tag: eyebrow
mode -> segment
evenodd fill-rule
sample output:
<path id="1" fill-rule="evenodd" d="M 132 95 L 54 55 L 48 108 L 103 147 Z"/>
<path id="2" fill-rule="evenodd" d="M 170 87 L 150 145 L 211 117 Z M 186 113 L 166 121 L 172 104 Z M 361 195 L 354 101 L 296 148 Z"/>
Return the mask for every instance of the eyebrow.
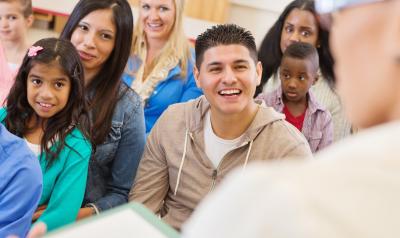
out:
<path id="1" fill-rule="evenodd" d="M 249 61 L 248 60 L 240 59 L 239 60 L 235 60 L 234 63 L 236 64 L 240 63 L 244 63 L 249 64 Z"/>
<path id="2" fill-rule="evenodd" d="M 52 81 L 61 81 L 65 82 L 69 81 L 68 77 L 62 77 L 58 78 L 54 78 L 50 80 Z M 30 74 L 28 78 L 36 78 L 43 79 L 43 77 L 35 74 Z"/>
<path id="3" fill-rule="evenodd" d="M 301 26 L 300 29 L 305 30 L 313 30 L 313 28 L 308 26 Z"/>
<path id="4" fill-rule="evenodd" d="M 213 62 L 212 62 L 208 64 L 207 63 L 207 67 L 216 66 L 218 66 L 222 64 L 221 62 L 215 61 Z"/>
<path id="5" fill-rule="evenodd" d="M 207 67 L 214 66 L 218 66 L 222 64 L 223 63 L 216 61 L 214 61 L 212 62 L 208 64 L 207 63 Z M 249 61 L 247 60 L 241 59 L 237 59 L 239 60 L 236 60 L 233 62 L 234 64 L 243 63 L 249 64 Z"/>
<path id="6" fill-rule="evenodd" d="M 300 26 L 300 29 L 305 29 L 312 30 L 313 28 L 314 27 L 304 26 Z M 289 22 L 286 22 L 286 25 L 292 26 L 293 27 L 295 25 Z"/>
<path id="7" fill-rule="evenodd" d="M 29 78 L 33 77 L 40 78 L 41 78 L 41 76 L 33 74 L 29 74 L 28 77 Z"/>
<path id="8" fill-rule="evenodd" d="M 65 82 L 69 81 L 67 77 L 63 77 L 61 78 L 57 78 L 51 79 L 54 81 L 61 81 Z"/>
<path id="9" fill-rule="evenodd" d="M 114 31 L 107 29 L 99 29 L 98 31 L 111 33 L 114 34 L 115 34 Z M 83 24 L 90 27 L 92 25 L 84 21 L 81 21 L 77 24 L 80 25 L 78 24 Z"/>

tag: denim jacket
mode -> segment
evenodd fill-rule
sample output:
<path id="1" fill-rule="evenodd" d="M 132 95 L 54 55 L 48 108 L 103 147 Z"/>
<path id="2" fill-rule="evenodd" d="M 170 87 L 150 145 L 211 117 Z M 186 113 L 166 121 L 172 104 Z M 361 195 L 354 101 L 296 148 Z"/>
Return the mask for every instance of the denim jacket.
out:
<path id="1" fill-rule="evenodd" d="M 145 134 L 144 113 L 140 97 L 122 82 L 119 93 L 126 91 L 116 105 L 112 119 L 111 130 L 103 144 L 97 145 L 95 153 L 90 160 L 88 177 L 85 196 L 83 204 L 93 206 L 99 211 L 106 210 L 127 202 L 129 191 L 131 187 L 144 149 L 145 141 Z"/>

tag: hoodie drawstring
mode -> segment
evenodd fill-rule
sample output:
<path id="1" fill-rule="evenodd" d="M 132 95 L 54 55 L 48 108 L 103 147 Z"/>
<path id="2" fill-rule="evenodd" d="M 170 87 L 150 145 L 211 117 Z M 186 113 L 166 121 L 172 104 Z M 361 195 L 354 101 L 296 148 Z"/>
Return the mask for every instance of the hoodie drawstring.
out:
<path id="1" fill-rule="evenodd" d="M 189 132 L 189 131 L 190 130 L 186 129 L 185 136 L 184 149 L 179 168 L 177 177 L 176 184 L 174 191 L 174 196 L 176 196 L 179 186 L 180 182 L 180 178 L 181 176 L 184 163 L 185 159 L 186 159 L 187 147 Z M 250 143 L 246 156 L 245 161 L 243 166 L 242 171 L 244 171 L 247 165 L 252 147 L 253 143 L 253 140 L 251 140 Z"/>
<path id="2" fill-rule="evenodd" d="M 187 146 L 189 131 L 190 130 L 186 129 L 185 136 L 184 149 L 183 154 L 181 160 L 180 167 L 179 167 L 177 179 L 176 184 L 174 191 L 174 196 L 176 196 L 180 181 L 181 171 L 182 173 L 183 165 L 184 163 L 187 150 Z"/>
<path id="3" fill-rule="evenodd" d="M 253 140 L 251 140 L 250 143 L 246 157 L 244 164 L 242 168 L 242 172 L 244 171 L 247 165 L 249 158 L 250 153 L 252 148 Z"/>

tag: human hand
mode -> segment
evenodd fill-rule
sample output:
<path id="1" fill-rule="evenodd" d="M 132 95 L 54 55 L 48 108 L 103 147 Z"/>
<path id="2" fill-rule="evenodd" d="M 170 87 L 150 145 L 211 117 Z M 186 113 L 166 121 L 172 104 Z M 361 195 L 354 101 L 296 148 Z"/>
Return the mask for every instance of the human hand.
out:
<path id="1" fill-rule="evenodd" d="M 45 235 L 47 231 L 47 225 L 45 223 L 41 222 L 37 222 L 30 230 L 27 236 L 27 238 L 39 238 Z"/>

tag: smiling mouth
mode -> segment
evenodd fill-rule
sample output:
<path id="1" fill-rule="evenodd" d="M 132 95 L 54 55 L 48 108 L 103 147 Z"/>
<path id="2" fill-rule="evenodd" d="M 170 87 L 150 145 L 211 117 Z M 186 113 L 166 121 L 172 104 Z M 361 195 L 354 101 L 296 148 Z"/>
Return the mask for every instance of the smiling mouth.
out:
<path id="1" fill-rule="evenodd" d="M 160 30 L 158 29 L 162 28 L 163 24 L 161 23 L 147 23 L 147 27 L 152 30 Z"/>
<path id="2" fill-rule="evenodd" d="M 52 104 L 40 102 L 36 103 L 41 107 L 45 109 L 50 109 L 55 105 Z"/>
<path id="3" fill-rule="evenodd" d="M 236 96 L 241 94 L 243 92 L 239 89 L 229 89 L 227 90 L 222 90 L 218 91 L 218 94 L 221 96 Z"/>
<path id="4" fill-rule="evenodd" d="M 90 60 L 94 58 L 95 58 L 95 56 L 82 51 L 80 51 L 78 52 L 81 59 L 84 60 Z"/>

